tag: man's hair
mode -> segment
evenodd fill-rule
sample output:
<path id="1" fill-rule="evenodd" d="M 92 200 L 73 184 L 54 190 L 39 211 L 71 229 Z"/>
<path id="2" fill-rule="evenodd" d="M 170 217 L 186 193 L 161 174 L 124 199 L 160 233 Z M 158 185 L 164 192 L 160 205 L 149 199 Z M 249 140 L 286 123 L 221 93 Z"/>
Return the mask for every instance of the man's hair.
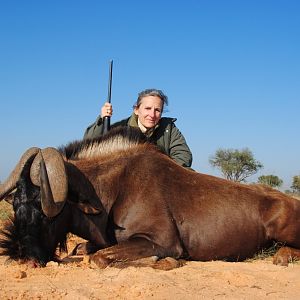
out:
<path id="1" fill-rule="evenodd" d="M 138 108 L 140 106 L 142 98 L 148 96 L 155 96 L 159 97 L 162 101 L 163 105 L 162 106 L 163 109 L 165 105 L 168 105 L 168 99 L 167 95 L 164 94 L 162 90 L 156 89 L 147 89 L 142 91 L 138 94 L 138 96 L 137 100 L 134 106 L 134 108 Z"/>

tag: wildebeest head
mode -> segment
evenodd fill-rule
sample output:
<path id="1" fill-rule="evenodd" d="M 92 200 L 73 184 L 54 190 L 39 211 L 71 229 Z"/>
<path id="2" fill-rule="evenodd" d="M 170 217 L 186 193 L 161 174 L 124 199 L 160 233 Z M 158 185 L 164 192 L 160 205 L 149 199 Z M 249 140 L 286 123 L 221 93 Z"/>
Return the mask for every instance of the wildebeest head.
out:
<path id="1" fill-rule="evenodd" d="M 58 242 L 51 241 L 51 236 L 46 237 L 45 227 L 50 228 L 49 223 L 52 217 L 60 213 L 66 200 L 67 194 L 67 184 L 63 159 L 55 149 L 49 148 L 43 153 L 39 148 L 31 148 L 25 152 L 16 168 L 6 182 L 0 187 L 0 198 L 3 198 L 16 187 L 16 192 L 14 193 L 13 204 L 15 215 L 13 222 L 7 226 L 3 233 L 6 239 L 1 241 L 1 245 L 4 250 L 4 254 L 8 254 L 12 259 L 33 260 L 40 264 L 44 264 L 55 251 L 55 247 L 60 241 L 63 246 L 63 236 Z M 47 172 L 43 155 L 49 166 Z M 56 185 L 52 192 L 50 182 L 53 187 Z"/>
<path id="2" fill-rule="evenodd" d="M 103 218 L 93 218 L 95 214 L 103 213 L 99 205 L 93 207 L 87 203 L 79 203 L 80 199 L 80 195 L 72 193 L 69 187 L 77 184 L 68 182 L 68 176 L 66 172 L 66 168 L 67 164 L 64 160 L 62 155 L 54 148 L 48 148 L 41 150 L 38 148 L 29 148 L 24 154 L 16 167 L 4 184 L 0 186 L 0 200 L 7 197 L 15 189 L 13 200 L 14 217 L 11 223 L 7 225 L 2 232 L 4 238 L 0 242 L 0 247 L 3 249 L 2 254 L 7 255 L 13 260 L 29 261 L 36 265 L 42 265 L 55 258 L 55 252 L 58 245 L 62 248 L 65 248 L 66 234 L 69 232 L 82 232 L 82 227 L 87 226 L 97 228 L 94 238 L 94 242 L 102 246 L 106 245 L 105 235 L 102 231 L 104 230 L 106 220 L 104 215 Z M 82 175 L 80 180 L 86 180 L 83 185 L 88 187 L 89 183 Z M 96 198 L 91 191 L 86 197 Z M 85 238 L 90 239 L 89 235 Z M 81 176 L 77 174 L 78 179 Z"/>

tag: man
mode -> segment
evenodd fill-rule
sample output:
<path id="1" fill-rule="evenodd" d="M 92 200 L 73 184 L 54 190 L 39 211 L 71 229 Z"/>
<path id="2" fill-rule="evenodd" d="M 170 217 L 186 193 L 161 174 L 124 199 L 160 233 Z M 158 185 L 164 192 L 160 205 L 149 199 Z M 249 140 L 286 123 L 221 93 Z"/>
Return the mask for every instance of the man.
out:
<path id="1" fill-rule="evenodd" d="M 164 106 L 168 104 L 168 98 L 161 90 L 153 89 L 146 89 L 138 94 L 138 98 L 133 108 L 133 114 L 128 118 L 115 123 L 110 127 L 125 126 L 129 126 L 139 128 L 143 134 L 147 137 L 149 141 L 154 143 L 165 153 L 180 165 L 184 167 L 191 167 L 192 161 L 192 154 L 183 135 L 175 125 L 176 118 L 162 117 Z M 103 117 L 112 117 L 113 109 L 111 103 L 106 102 L 101 109 L 101 115 L 96 120 L 96 121 L 87 128 L 84 135 L 84 139 L 98 137 L 102 135 L 103 129 Z"/>

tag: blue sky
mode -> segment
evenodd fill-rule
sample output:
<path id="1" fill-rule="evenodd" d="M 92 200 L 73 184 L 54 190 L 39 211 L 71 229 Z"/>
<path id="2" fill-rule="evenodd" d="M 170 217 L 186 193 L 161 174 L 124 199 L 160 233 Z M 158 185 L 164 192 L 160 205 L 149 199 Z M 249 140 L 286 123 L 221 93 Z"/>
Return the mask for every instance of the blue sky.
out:
<path id="1" fill-rule="evenodd" d="M 31 146 L 45 147 L 52 146 L 56 147 L 82 137 L 85 129 L 96 118 L 107 95 L 108 64 L 110 59 L 114 60 L 112 99 L 114 110 L 113 122 L 129 116 L 138 92 L 144 89 L 153 87 L 161 89 L 169 96 L 169 107 L 165 115 L 179 118 L 176 123 L 185 136 L 194 156 L 193 166 L 197 171 L 219 176 L 219 171 L 211 167 L 208 161 L 218 148 L 242 149 L 248 147 L 264 167 L 258 174 L 249 178 L 250 182 L 255 181 L 259 175 L 278 175 L 284 182 L 283 188 L 289 188 L 293 176 L 300 175 L 300 141 L 299 137 L 300 121 L 300 2 L 287 0 L 233 1 L 203 1 L 199 0 L 171 1 L 154 0 L 150 1 L 75 1 L 1 1 L 0 3 L 0 90 L 1 108 L 0 123 L 1 133 L 0 162 L 0 181 L 4 181 L 12 170 L 23 152 Z"/>

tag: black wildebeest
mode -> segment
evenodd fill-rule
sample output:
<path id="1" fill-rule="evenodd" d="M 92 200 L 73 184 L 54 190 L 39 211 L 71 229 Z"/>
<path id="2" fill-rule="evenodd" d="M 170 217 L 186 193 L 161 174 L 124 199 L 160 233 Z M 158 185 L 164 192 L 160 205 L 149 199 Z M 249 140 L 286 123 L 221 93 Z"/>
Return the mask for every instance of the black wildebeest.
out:
<path id="1" fill-rule="evenodd" d="M 273 263 L 287 265 L 290 258 L 300 258 L 300 202 L 277 191 L 266 189 L 261 189 L 188 170 L 178 165 L 154 146 L 138 139 L 136 132 L 128 128 L 116 130 L 97 140 L 74 142 L 59 150 L 52 148 L 41 149 L 31 148 L 26 151 L 5 183 L 0 186 L 0 199 L 8 198 L 13 191 L 14 220 L 2 231 L 5 236 L 0 245 L 3 249 L 2 253 L 15 259 L 41 265 L 53 259 L 58 245 L 64 245 L 67 233 L 71 232 L 89 241 L 86 250 L 93 253 L 90 258 L 99 266 L 104 267 L 118 261 L 132 261 L 151 256 L 161 258 L 170 257 L 204 261 L 221 259 L 233 261 L 243 260 L 254 255 L 257 251 L 276 240 L 285 244 L 275 255 Z M 153 266 L 159 265 L 159 259 Z"/>

